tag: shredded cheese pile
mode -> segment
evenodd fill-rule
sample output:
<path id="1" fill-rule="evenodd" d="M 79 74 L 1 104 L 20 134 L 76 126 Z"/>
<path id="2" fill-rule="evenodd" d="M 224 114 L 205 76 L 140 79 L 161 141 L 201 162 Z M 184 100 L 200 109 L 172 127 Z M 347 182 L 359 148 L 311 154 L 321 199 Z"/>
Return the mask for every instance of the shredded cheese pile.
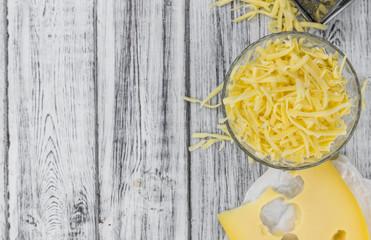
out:
<path id="1" fill-rule="evenodd" d="M 338 136 L 346 134 L 346 125 L 341 118 L 350 112 L 351 103 L 345 88 L 347 80 L 341 76 L 346 57 L 340 65 L 337 54 L 333 55 L 326 53 L 324 48 L 316 47 L 304 42 L 305 39 L 290 38 L 285 40 L 277 39 L 273 42 L 268 42 L 265 48 L 258 47 L 255 53 L 250 53 L 245 63 L 235 68 L 231 77 L 231 82 L 227 87 L 227 97 L 223 99 L 226 109 L 230 124 L 237 139 L 253 148 L 258 153 L 263 156 L 268 156 L 275 162 L 280 158 L 295 162 L 314 161 L 330 151 L 331 145 Z"/>
<path id="2" fill-rule="evenodd" d="M 299 21 L 300 12 L 291 0 L 237 0 L 244 4 L 232 9 L 232 11 L 242 8 L 248 8 L 251 10 L 249 12 L 233 20 L 239 22 L 246 19 L 250 21 L 252 19 L 258 14 L 263 14 L 268 16 L 274 19 L 270 24 L 268 28 L 273 32 L 291 31 L 295 30 L 303 32 L 308 30 L 306 28 L 315 28 L 323 30 L 327 30 L 327 26 L 322 24 L 312 22 L 308 22 L 304 20 Z M 216 6 L 222 6 L 228 4 L 234 0 L 221 0 L 212 4 L 211 3 L 211 7 Z M 318 11 L 325 11 L 327 10 L 322 8 Z"/>

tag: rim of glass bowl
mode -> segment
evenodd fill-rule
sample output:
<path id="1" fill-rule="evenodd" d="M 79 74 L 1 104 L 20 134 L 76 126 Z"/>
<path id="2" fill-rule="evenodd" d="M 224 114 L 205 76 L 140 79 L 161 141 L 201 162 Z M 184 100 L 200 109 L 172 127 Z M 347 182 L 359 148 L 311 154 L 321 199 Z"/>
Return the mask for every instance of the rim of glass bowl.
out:
<path id="1" fill-rule="evenodd" d="M 290 166 L 288 165 L 284 166 L 276 165 L 272 162 L 268 162 L 256 157 L 245 148 L 236 137 L 228 121 L 226 121 L 226 125 L 229 132 L 233 140 L 242 151 L 250 157 L 256 161 L 269 167 L 284 170 L 298 170 L 310 168 L 316 166 L 325 162 L 331 159 L 340 152 L 343 148 L 349 141 L 351 139 L 358 124 L 361 112 L 361 99 L 359 99 L 355 122 L 348 136 L 342 144 L 333 152 L 328 156 L 321 160 L 307 165 L 299 166 Z M 284 36 L 288 36 L 307 37 L 313 38 L 324 43 L 324 45 L 328 45 L 334 49 L 339 53 L 339 56 L 344 58 L 345 54 L 336 46 L 325 39 L 309 33 L 301 32 L 291 31 L 287 32 L 274 33 L 261 38 L 253 43 L 247 46 L 238 56 L 233 62 L 225 78 L 222 93 L 222 100 L 225 99 L 227 85 L 230 79 L 230 76 L 233 70 L 236 65 L 245 54 L 252 48 L 260 44 L 264 41 L 268 39 L 272 39 Z M 356 85 L 358 96 L 361 96 L 361 89 L 358 77 L 356 71 L 351 63 L 347 57 L 346 62 L 355 78 Z M 223 115 L 227 117 L 226 109 L 224 103 L 222 101 Z"/>

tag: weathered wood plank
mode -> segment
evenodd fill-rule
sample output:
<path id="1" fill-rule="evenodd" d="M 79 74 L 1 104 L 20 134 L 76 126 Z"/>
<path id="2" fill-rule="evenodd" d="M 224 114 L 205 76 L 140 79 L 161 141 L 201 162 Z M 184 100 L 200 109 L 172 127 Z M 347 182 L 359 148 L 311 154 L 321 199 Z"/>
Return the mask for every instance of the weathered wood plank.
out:
<path id="1" fill-rule="evenodd" d="M 329 27 L 327 31 L 322 33 L 322 36 L 339 47 L 348 57 L 355 68 L 361 83 L 367 78 L 371 79 L 371 45 L 370 41 L 371 37 L 371 2 L 368 0 L 357 0 L 329 23 Z M 371 151 L 371 122 L 368 120 L 371 119 L 371 107 L 368 105 L 362 113 L 358 127 L 353 137 L 343 151 L 361 172 L 366 177 L 371 178 L 371 163 L 370 159 Z M 366 90 L 365 99 L 366 103 L 371 103 L 370 85 Z"/>
<path id="2" fill-rule="evenodd" d="M 95 62 L 94 21 L 94 1 L 71 0 L 63 1 L 8 1 L 9 39 L 9 65 L 8 69 L 9 89 L 9 130 L 10 138 L 9 161 L 9 239 L 96 239 L 95 217 L 95 148 L 95 110 L 94 87 L 95 75 L 94 66 Z"/>
<path id="3" fill-rule="evenodd" d="M 0 240 L 4 240 L 7 239 L 7 191 L 6 187 L 7 183 L 7 148 L 8 144 L 7 127 L 7 92 L 6 88 L 7 68 L 7 32 L 6 9 L 6 0 L 1 0 L 0 3 Z"/>
<path id="4" fill-rule="evenodd" d="M 242 50 L 260 37 L 268 33 L 265 24 L 266 18 L 258 18 L 250 22 L 233 23 L 232 19 L 236 17 L 235 13 L 231 13 L 231 8 L 237 6 L 232 4 L 224 7 L 210 9 L 209 5 L 213 0 L 204 1 L 190 0 L 190 73 L 191 97 L 204 98 L 213 88 L 222 83 L 230 65 Z M 223 239 L 224 232 L 218 222 L 216 215 L 224 210 L 235 207 L 242 203 L 246 191 L 265 168 L 259 164 L 249 164 L 245 155 L 236 145 L 227 144 L 227 148 L 218 153 L 218 146 L 214 146 L 207 150 L 197 150 L 191 154 L 191 209 L 192 229 L 191 233 L 192 239 Z M 193 104 L 191 108 L 191 132 L 215 132 L 218 119 L 222 117 L 221 109 L 216 110 L 200 109 L 198 105 Z M 192 144 L 198 141 L 192 139 Z"/>
<path id="5" fill-rule="evenodd" d="M 98 0 L 98 70 L 99 137 L 100 207 L 100 239 L 188 239 L 188 198 L 187 194 L 188 178 L 188 154 L 186 150 L 185 107 L 182 97 L 185 93 L 184 82 L 184 53 L 185 49 L 184 36 L 184 1 L 142 1 L 130 0 L 126 1 L 112 0 L 106 1 Z"/>

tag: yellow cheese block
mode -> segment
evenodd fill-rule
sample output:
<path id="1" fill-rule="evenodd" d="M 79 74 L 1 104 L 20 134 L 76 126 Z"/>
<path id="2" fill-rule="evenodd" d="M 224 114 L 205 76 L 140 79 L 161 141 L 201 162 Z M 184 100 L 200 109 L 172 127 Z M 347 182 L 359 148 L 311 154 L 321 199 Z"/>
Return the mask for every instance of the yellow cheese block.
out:
<path id="1" fill-rule="evenodd" d="M 273 235 L 263 223 L 260 218 L 260 212 L 263 206 L 274 199 L 281 198 L 285 199 L 285 203 L 294 205 L 298 213 L 295 229 L 289 233 L 296 235 L 299 240 L 369 240 L 369 234 L 365 219 L 357 201 L 342 178 L 329 161 L 316 167 L 305 170 L 290 172 L 294 176 L 301 176 L 304 182 L 304 187 L 301 193 L 291 199 L 287 199 L 284 195 L 276 192 L 268 187 L 256 201 L 247 203 L 238 208 L 218 214 L 218 218 L 224 229 L 231 240 L 282 240 L 283 233 Z"/>

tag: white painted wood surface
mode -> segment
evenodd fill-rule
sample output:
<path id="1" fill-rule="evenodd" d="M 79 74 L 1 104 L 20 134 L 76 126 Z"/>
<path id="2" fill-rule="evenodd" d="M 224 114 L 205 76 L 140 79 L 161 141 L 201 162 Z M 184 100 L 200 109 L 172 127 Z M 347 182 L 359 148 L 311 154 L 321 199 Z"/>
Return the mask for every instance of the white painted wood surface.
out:
<path id="1" fill-rule="evenodd" d="M 0 240 L 5 240 L 7 236 L 8 231 L 7 224 L 7 217 L 8 213 L 7 204 L 7 168 L 6 164 L 7 154 L 8 141 L 7 130 L 7 97 L 6 99 L 7 91 L 7 33 L 6 10 L 6 0 L 0 0 Z"/>
<path id="2" fill-rule="evenodd" d="M 9 36 L 8 53 L 8 76 L 9 126 L 10 142 L 8 163 L 9 181 L 8 191 L 9 195 L 9 239 L 95 239 L 97 234 L 95 221 L 96 213 L 96 155 L 95 131 L 96 127 L 95 114 L 95 66 L 94 1 L 71 0 L 67 1 L 8 1 Z"/>
<path id="3" fill-rule="evenodd" d="M 183 102 L 182 95 L 203 98 L 216 86 L 222 82 L 231 62 L 248 44 L 269 33 L 266 27 L 270 19 L 261 16 L 251 22 L 232 23 L 236 13 L 230 13 L 236 3 L 220 8 L 208 8 L 214 0 L 154 0 L 150 1 L 136 0 L 32 0 L 1 0 L 0 5 L 0 239 L 178 239 L 223 239 L 224 233 L 216 218 L 219 212 L 239 205 L 251 183 L 267 169 L 257 163 L 249 164 L 243 153 L 234 145 L 229 145 L 219 153 L 216 146 L 205 151 L 187 152 L 187 146 L 195 141 L 190 139 L 191 133 L 198 131 L 215 131 L 218 118 L 222 116 L 221 110 L 208 110 Z M 371 76 L 371 1 L 358 0 L 331 22 L 327 32 L 316 32 L 334 43 L 347 53 L 362 80 Z M 367 178 L 371 178 L 371 122 L 371 106 L 362 113 L 358 129 L 344 152 Z M 371 94 L 366 93 L 366 102 L 371 102 Z"/>
<path id="4" fill-rule="evenodd" d="M 135 1 L 106 0 L 98 2 L 98 87 L 99 143 L 99 179 L 101 194 L 99 209 L 100 239 L 188 239 L 188 162 L 186 116 L 185 103 L 182 98 L 186 93 L 185 84 L 185 52 L 184 31 L 185 9 L 183 1 Z"/>

